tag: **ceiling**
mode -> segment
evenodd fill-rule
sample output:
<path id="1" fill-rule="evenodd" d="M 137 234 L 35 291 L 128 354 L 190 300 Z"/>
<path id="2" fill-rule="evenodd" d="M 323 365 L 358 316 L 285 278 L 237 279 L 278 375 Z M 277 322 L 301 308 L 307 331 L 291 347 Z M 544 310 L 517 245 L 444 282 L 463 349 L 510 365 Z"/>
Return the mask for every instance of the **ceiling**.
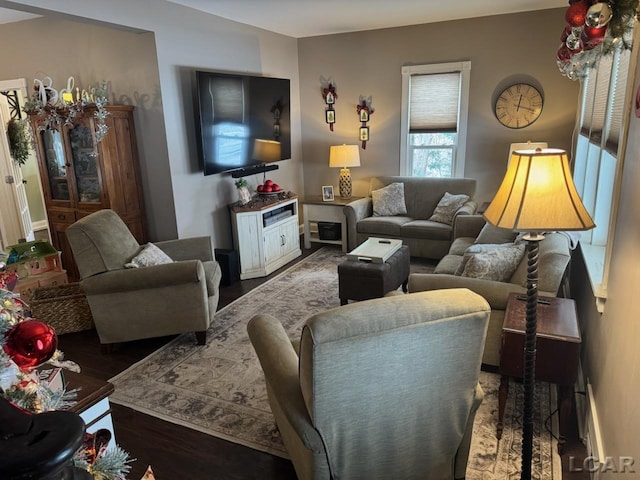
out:
<path id="1" fill-rule="evenodd" d="M 568 0 L 310 0 L 168 0 L 173 2 L 222 17 L 296 38 L 428 23 L 459 19 L 503 14 L 568 6 Z"/>
<path id="2" fill-rule="evenodd" d="M 0 24 L 10 23 L 19 21 L 26 20 L 38 17 L 38 15 L 28 13 L 4 8 L 0 8 Z"/>
<path id="3" fill-rule="evenodd" d="M 169 1 L 232 20 L 296 38 L 436 22 L 561 7 L 568 4 L 567 0 L 384 0 L 169 0 Z M 19 21 L 37 17 L 33 14 L 0 8 L 0 24 Z"/>

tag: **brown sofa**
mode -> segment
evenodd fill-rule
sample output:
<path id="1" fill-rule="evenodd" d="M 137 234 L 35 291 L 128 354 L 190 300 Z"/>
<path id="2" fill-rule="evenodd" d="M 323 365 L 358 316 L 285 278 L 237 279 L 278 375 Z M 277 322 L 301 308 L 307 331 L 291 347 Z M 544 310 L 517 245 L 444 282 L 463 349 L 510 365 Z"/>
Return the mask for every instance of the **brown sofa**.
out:
<path id="1" fill-rule="evenodd" d="M 474 214 L 478 205 L 473 199 L 476 188 L 476 180 L 465 178 L 428 178 L 393 176 L 381 176 L 371 178 L 368 196 L 354 201 L 343 208 L 347 220 L 348 242 L 349 251 L 353 249 L 370 237 L 394 238 L 402 240 L 410 249 L 411 256 L 439 259 L 446 255 L 453 240 L 458 216 Z M 403 182 L 407 215 L 373 216 L 373 206 L 371 192 L 396 182 Z M 445 192 L 452 194 L 467 194 L 471 199 L 457 211 L 452 225 L 428 221 Z"/>

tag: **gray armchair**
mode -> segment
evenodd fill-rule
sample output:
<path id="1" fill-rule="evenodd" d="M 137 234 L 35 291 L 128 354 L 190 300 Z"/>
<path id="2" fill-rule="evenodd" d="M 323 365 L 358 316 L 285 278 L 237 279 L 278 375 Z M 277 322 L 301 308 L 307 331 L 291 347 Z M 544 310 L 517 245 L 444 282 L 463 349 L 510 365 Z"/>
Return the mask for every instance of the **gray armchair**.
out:
<path id="1" fill-rule="evenodd" d="M 414 273 L 409 276 L 408 289 L 409 293 L 456 288 L 466 288 L 480 295 L 488 301 L 491 307 L 491 313 L 482 363 L 499 367 L 502 331 L 507 301 L 511 292 L 526 294 L 526 285 L 528 261 L 526 253 L 510 279 L 505 282 L 459 276 L 454 274 L 463 258 L 464 253 L 469 246 L 473 245 L 486 223 L 481 215 L 469 215 L 459 218 L 454 234 L 455 238 L 448 254 L 440 260 L 433 274 Z M 538 274 L 539 278 L 538 285 L 539 295 L 555 297 L 562 286 L 563 279 L 571 258 L 568 238 L 560 232 L 545 233 L 545 238 L 539 243 Z M 510 239 L 505 237 L 505 230 L 493 228 L 481 243 L 500 243 L 514 241 L 516 232 L 506 232 L 512 235 Z"/>
<path id="2" fill-rule="evenodd" d="M 249 335 L 264 371 L 270 404 L 285 445 L 300 479 L 357 479 L 464 478 L 470 446 L 474 418 L 483 396 L 478 379 L 490 308 L 485 300 L 465 288 L 387 297 L 346 305 L 317 314 L 308 319 L 303 329 L 298 352 L 278 320 L 265 314 L 255 316 L 248 324 Z"/>
<path id="3" fill-rule="evenodd" d="M 174 262 L 165 264 L 136 268 L 125 268 L 124 264 L 130 261 L 142 248 L 119 216 L 112 210 L 104 209 L 88 215 L 67 228 L 66 233 L 81 276 L 81 288 L 85 292 L 99 337 L 104 350 L 110 349 L 106 345 L 138 339 L 156 337 L 195 331 L 198 344 L 205 344 L 206 331 L 216 311 L 219 297 L 218 287 L 221 279 L 221 270 L 213 256 L 210 237 L 202 237 L 156 242 L 156 246 L 166 253 Z"/>

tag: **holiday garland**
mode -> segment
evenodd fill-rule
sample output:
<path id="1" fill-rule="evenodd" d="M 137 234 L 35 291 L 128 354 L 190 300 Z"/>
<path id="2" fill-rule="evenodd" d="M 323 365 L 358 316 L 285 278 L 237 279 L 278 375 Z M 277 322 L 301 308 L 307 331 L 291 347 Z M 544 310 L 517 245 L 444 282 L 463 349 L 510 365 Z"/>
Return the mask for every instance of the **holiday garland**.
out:
<path id="1" fill-rule="evenodd" d="M 639 0 L 613 0 L 609 1 L 587 0 L 569 0 L 569 6 L 564 14 L 567 24 L 561 35 L 561 44 L 556 55 L 558 67 L 561 73 L 571 80 L 578 80 L 587 76 L 589 70 L 597 65 L 600 58 L 604 55 L 610 55 L 621 49 L 631 49 L 632 45 L 631 39 L 634 21 L 637 16 Z"/>
<path id="2" fill-rule="evenodd" d="M 32 142 L 31 136 L 27 120 L 11 119 L 7 125 L 7 132 L 10 154 L 14 161 L 19 165 L 24 165 L 29 156 Z"/>
<path id="3" fill-rule="evenodd" d="M 79 368 L 75 363 L 63 360 L 63 354 L 57 348 L 57 338 L 52 327 L 29 317 L 28 307 L 19 296 L 8 289 L 14 286 L 17 280 L 17 274 L 3 270 L 0 274 L 0 396 L 21 408 L 33 413 L 40 413 L 53 410 L 67 409 L 75 403 L 77 391 L 53 390 L 46 380 L 41 380 L 35 368 L 45 361 L 55 366 L 79 372 Z M 124 480 L 129 472 L 131 460 L 128 453 L 118 446 L 107 448 L 107 444 L 110 439 L 110 432 L 100 430 L 93 435 L 87 433 L 82 446 L 75 454 L 72 461 L 74 466 L 86 470 L 96 480 Z M 95 442 L 101 432 L 107 433 L 102 442 Z"/>
<path id="4" fill-rule="evenodd" d="M 72 126 L 75 118 L 89 106 L 96 106 L 94 116 L 96 120 L 95 132 L 96 142 L 100 142 L 108 132 L 108 127 L 105 121 L 109 113 L 105 108 L 108 102 L 108 91 L 107 82 L 93 85 L 88 91 L 83 89 L 81 94 L 78 87 L 73 95 L 73 77 L 69 77 L 67 87 L 59 92 L 52 88 L 53 81 L 47 76 L 44 81 L 36 79 L 34 83 L 34 91 L 31 98 L 25 102 L 24 111 L 28 113 L 34 113 L 46 119 L 40 129 L 58 129 L 61 125 Z"/>

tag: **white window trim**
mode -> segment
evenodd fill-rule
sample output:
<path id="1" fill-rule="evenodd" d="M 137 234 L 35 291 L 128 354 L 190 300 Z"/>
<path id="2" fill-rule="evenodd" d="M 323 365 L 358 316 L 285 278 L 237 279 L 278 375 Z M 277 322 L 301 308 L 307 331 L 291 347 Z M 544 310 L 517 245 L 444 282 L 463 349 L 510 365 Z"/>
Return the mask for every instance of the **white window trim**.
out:
<path id="1" fill-rule="evenodd" d="M 621 186 L 624 164 L 626 157 L 627 137 L 631 112 L 631 103 L 630 99 L 635 98 L 635 74 L 638 58 L 633 49 L 631 55 L 625 94 L 625 107 L 623 113 L 623 120 L 620 130 L 617 157 L 617 164 L 614 182 L 610 218 L 608 228 L 607 242 L 605 246 L 593 246 L 590 242 L 580 241 L 584 262 L 595 299 L 597 311 L 604 314 L 606 301 L 608 296 L 608 279 L 610 270 L 621 190 Z M 584 109 L 584 98 L 586 94 L 584 81 L 581 86 L 578 120 L 575 133 L 577 137 L 573 145 L 575 153 L 577 141 L 583 121 Z M 600 148 L 604 148 L 603 146 L 606 141 L 606 131 L 603 132 Z M 634 44 L 640 39 L 637 30 L 634 36 Z M 582 198 L 584 186 L 583 181 L 579 191 Z M 610 99 L 606 99 L 609 108 Z"/>
<path id="2" fill-rule="evenodd" d="M 409 107 L 410 80 L 412 75 L 460 72 L 461 76 L 461 87 L 458 118 L 458 139 L 455 153 L 453 177 L 464 177 L 466 152 L 466 144 L 470 80 L 471 61 L 409 66 L 402 67 L 402 94 L 401 117 L 400 164 L 400 175 L 411 176 L 411 169 L 409 164 L 408 155 Z"/>

